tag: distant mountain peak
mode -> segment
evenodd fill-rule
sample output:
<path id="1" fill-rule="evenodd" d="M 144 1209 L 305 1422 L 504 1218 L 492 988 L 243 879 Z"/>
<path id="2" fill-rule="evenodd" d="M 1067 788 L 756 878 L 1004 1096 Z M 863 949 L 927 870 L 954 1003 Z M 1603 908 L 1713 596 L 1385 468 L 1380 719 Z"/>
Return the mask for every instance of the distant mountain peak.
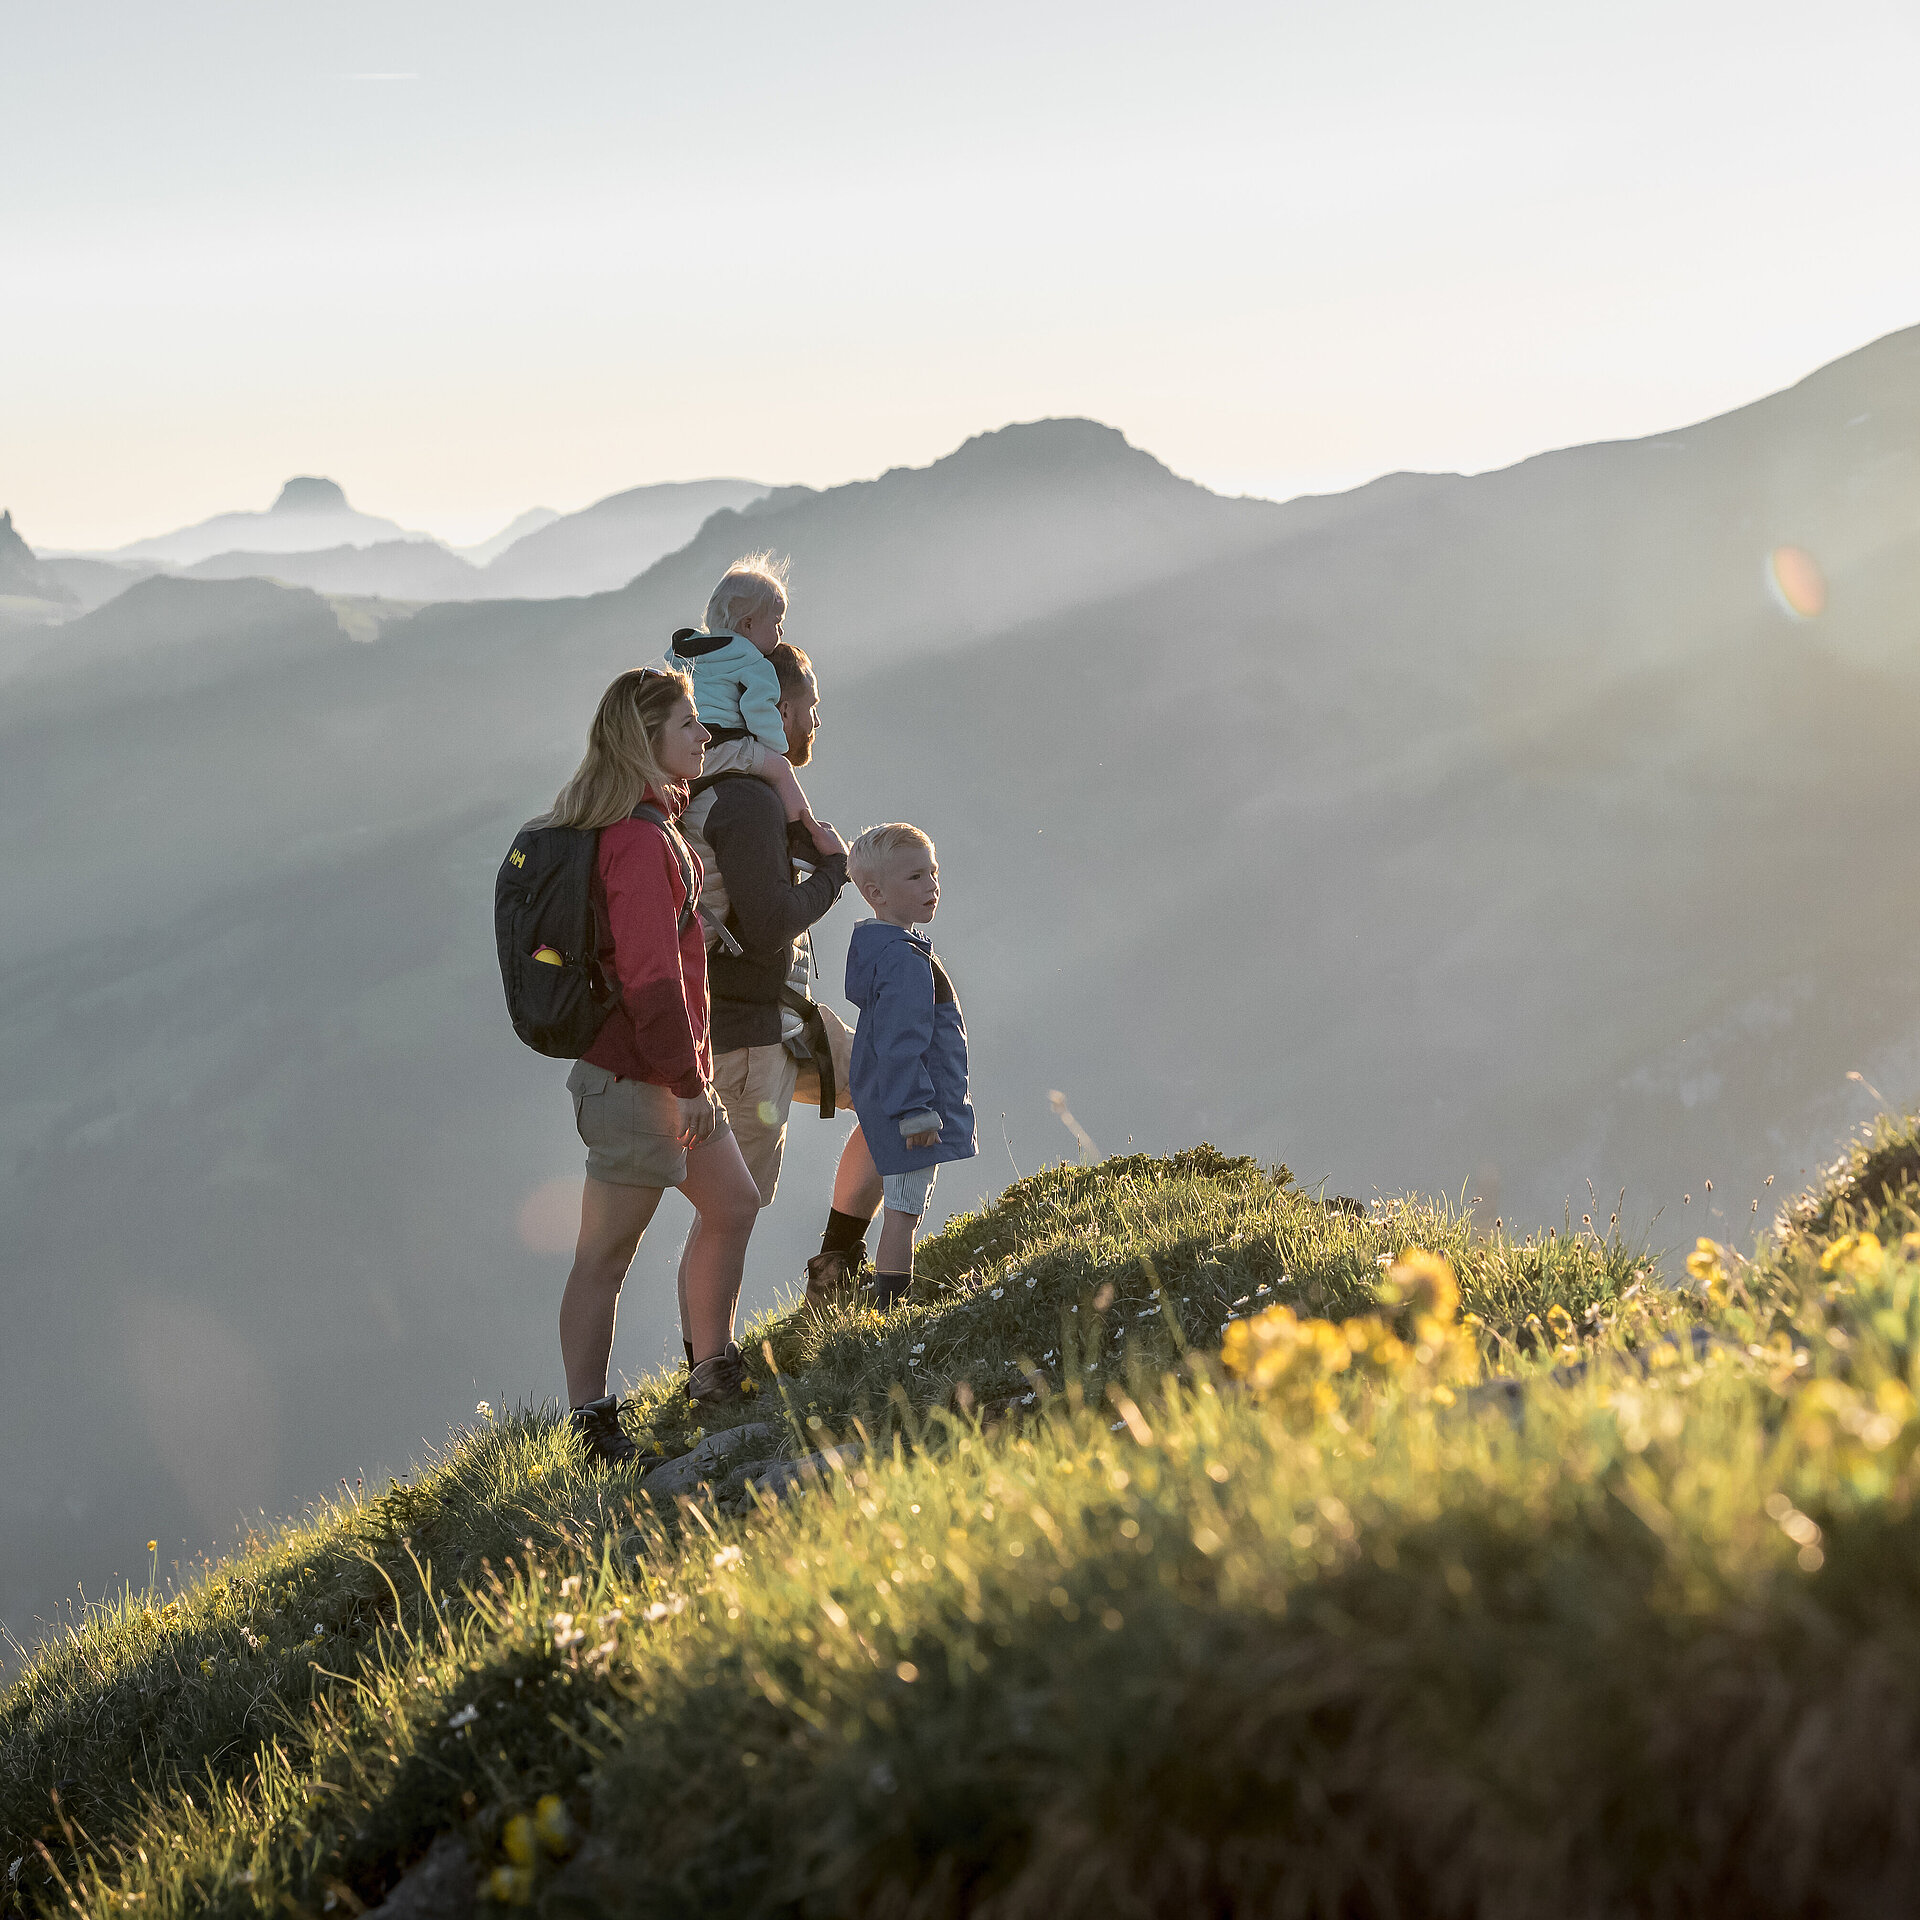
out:
<path id="1" fill-rule="evenodd" d="M 338 483 L 323 477 L 304 476 L 289 479 L 284 485 L 271 511 L 275 514 L 288 513 L 340 512 L 352 511 L 343 490 Z"/>
<path id="2" fill-rule="evenodd" d="M 1099 473 L 1184 485 L 1153 455 L 1132 445 L 1119 429 L 1086 417 L 1056 417 L 1011 424 L 973 436 L 925 470 L 936 474 L 973 475 L 984 472 L 1037 479 L 1084 477 Z"/>
<path id="3" fill-rule="evenodd" d="M 71 590 L 37 557 L 13 524 L 10 510 L 0 511 L 0 595 L 17 596 L 70 605 L 74 600 Z"/>

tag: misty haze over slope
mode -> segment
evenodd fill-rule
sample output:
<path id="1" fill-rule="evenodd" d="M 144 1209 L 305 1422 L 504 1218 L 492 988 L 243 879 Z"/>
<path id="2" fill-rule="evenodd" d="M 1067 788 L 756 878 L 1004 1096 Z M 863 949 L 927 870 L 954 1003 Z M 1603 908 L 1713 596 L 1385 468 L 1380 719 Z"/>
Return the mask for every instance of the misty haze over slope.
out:
<path id="1" fill-rule="evenodd" d="M 1843 1079 L 1856 1066 L 1898 1100 L 1920 1077 L 1920 910 L 1898 784 L 1920 714 L 1920 331 L 1893 336 L 1744 411 L 1648 441 L 1570 449 L 1491 476 L 1397 475 L 1348 495 L 1278 504 L 1213 497 L 1093 423 L 1059 420 L 982 435 L 933 467 L 825 492 L 781 490 L 720 513 L 628 587 L 583 600 L 433 605 L 357 641 L 329 599 L 256 581 L 151 580 L 59 630 L 61 643 L 0 684 L 0 782 L 17 908 L 0 926 L 0 1250 L 10 1337 L 0 1358 L 4 1618 L 19 1632 L 76 1580 L 130 1567 L 145 1538 L 219 1540 L 241 1507 L 285 1508 L 359 1466 L 397 1465 L 474 1403 L 558 1391 L 553 1327 L 579 1161 L 558 1064 L 525 1053 L 504 1023 L 490 937 L 491 880 L 509 836 L 569 772 L 605 680 L 658 652 L 738 551 L 765 545 L 795 556 L 790 636 L 815 654 L 826 700 L 810 794 L 843 829 L 911 817 L 935 834 L 949 891 L 934 932 L 969 1014 L 983 1158 L 943 1174 L 937 1204 L 954 1209 L 1071 1145 L 1045 1106 L 1059 1086 L 1104 1149 L 1214 1140 L 1347 1189 L 1461 1186 L 1512 1221 L 1610 1213 L 1617 1188 L 1662 1244 L 1746 1233 L 1765 1173 L 1789 1182 L 1867 1104 Z M 841 1128 L 796 1114 L 787 1172 L 749 1260 L 751 1304 L 790 1284 L 818 1229 Z M 685 1209 L 669 1200 L 634 1273 L 615 1366 L 649 1366 L 671 1332 L 670 1275 Z M 1825 573 L 1826 611 L 1795 621 L 1770 585 L 1770 555 L 1802 547 Z M 821 928 L 825 994 L 837 1000 L 852 901 Z"/>

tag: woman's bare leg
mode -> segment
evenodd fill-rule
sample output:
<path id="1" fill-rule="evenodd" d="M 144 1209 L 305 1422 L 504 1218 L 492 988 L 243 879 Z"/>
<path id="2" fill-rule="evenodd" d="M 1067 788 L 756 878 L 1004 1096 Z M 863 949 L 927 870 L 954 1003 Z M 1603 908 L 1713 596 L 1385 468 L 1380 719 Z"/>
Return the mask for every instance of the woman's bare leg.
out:
<path id="1" fill-rule="evenodd" d="M 681 1190 L 696 1209 L 696 1221 L 683 1251 L 680 1269 L 680 1304 L 685 1337 L 691 1344 L 696 1363 L 722 1353 L 732 1338 L 748 1242 L 760 1210 L 760 1196 L 730 1131 L 690 1150 Z"/>
<path id="2" fill-rule="evenodd" d="M 587 1177 L 583 1187 L 581 1223 L 574 1260 L 560 1307 L 560 1334 L 570 1407 L 582 1406 L 605 1395 L 619 1293 L 643 1233 L 659 1204 L 662 1189 L 616 1185 Z"/>
<path id="3" fill-rule="evenodd" d="M 856 1124 L 843 1149 L 836 1172 L 832 1204 L 835 1211 L 869 1221 L 880 1208 L 883 1196 L 882 1181 L 860 1127 Z"/>

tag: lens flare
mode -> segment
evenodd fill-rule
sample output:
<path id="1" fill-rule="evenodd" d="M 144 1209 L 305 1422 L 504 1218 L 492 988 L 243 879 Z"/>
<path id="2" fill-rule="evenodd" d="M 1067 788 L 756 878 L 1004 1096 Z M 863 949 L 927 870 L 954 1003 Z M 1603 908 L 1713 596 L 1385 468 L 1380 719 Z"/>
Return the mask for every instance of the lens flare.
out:
<path id="1" fill-rule="evenodd" d="M 541 1254 L 563 1254 L 573 1251 L 580 1226 L 581 1182 L 578 1175 L 550 1179 L 530 1192 L 518 1210 L 516 1225 L 521 1242 L 531 1252 Z"/>
<path id="2" fill-rule="evenodd" d="M 1770 588 L 1783 610 L 1796 619 L 1814 619 L 1824 611 L 1827 598 L 1826 584 L 1818 562 L 1804 549 L 1792 546 L 1782 546 L 1773 550 L 1769 557 L 1767 577 Z"/>

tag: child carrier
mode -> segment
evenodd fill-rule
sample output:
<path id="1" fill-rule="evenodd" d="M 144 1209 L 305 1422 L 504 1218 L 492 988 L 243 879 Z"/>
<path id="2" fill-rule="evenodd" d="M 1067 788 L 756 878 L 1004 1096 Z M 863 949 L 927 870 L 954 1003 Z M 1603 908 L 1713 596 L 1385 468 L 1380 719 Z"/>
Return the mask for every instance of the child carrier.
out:
<path id="1" fill-rule="evenodd" d="M 804 934 L 796 944 L 796 964 L 778 999 L 783 1010 L 782 1043 L 800 1065 L 800 1086 L 811 1096 L 817 1083 L 818 1114 L 828 1119 L 846 1102 L 842 1076 L 836 1072 L 834 1038 L 827 1025 L 832 1012 L 821 1008 L 804 990 L 811 973 L 811 937 Z M 689 842 L 699 851 L 705 878 L 698 909 L 709 953 L 719 950 L 737 958 L 744 954 L 723 873 L 703 830 L 719 786 L 728 781 L 758 778 L 742 770 L 729 768 L 693 781 L 680 824 Z M 745 737 L 745 730 L 724 730 L 726 737 Z"/>

